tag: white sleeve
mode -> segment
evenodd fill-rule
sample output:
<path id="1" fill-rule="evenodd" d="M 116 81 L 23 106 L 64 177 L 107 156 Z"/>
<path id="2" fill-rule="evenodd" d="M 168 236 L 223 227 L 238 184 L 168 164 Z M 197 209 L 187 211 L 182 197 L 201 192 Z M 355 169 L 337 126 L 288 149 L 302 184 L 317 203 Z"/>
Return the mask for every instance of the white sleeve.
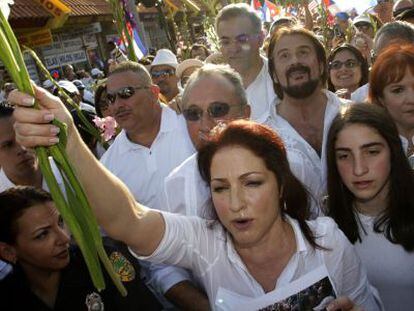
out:
<path id="1" fill-rule="evenodd" d="M 140 256 L 136 254 L 130 249 L 131 253 L 137 258 L 141 260 L 146 260 L 155 263 L 160 263 L 179 266 L 193 271 L 199 267 L 201 259 L 205 256 L 214 256 L 214 254 L 205 254 L 208 249 L 208 236 L 213 233 L 211 229 L 207 228 L 206 221 L 196 217 L 189 217 L 165 212 L 161 212 L 165 222 L 165 233 L 160 243 L 154 252 L 148 256 Z"/>
<path id="2" fill-rule="evenodd" d="M 336 290 L 339 296 L 347 296 L 357 305 L 362 307 L 366 311 L 382 310 L 382 304 L 380 300 L 374 293 L 373 289 L 369 283 L 366 272 L 361 263 L 352 245 L 334 221 L 325 216 L 327 227 L 326 231 L 327 243 L 323 243 L 323 246 L 331 250 L 324 251 L 324 260 L 330 274 Z"/>
<path id="3" fill-rule="evenodd" d="M 163 294 L 165 294 L 170 288 L 179 283 L 187 280 L 192 282 L 191 274 L 185 269 L 178 267 L 159 264 L 151 264 L 149 268 L 149 281 L 152 287 Z"/>

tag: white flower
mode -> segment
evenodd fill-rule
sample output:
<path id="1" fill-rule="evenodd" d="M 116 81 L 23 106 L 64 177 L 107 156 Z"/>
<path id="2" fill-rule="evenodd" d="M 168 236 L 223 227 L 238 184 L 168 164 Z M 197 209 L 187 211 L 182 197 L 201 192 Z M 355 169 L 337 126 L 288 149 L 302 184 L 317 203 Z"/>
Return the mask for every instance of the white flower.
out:
<path id="1" fill-rule="evenodd" d="M 5 17 L 7 19 L 8 19 L 10 12 L 10 5 L 12 5 L 14 4 L 14 0 L 1 0 L 0 3 L 0 9 Z"/>

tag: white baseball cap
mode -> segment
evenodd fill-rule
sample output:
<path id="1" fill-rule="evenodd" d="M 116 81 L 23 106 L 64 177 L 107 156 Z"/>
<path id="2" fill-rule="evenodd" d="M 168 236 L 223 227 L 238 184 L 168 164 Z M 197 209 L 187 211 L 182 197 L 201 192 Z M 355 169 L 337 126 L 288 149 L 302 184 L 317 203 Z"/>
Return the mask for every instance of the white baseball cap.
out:
<path id="1" fill-rule="evenodd" d="M 103 72 L 97 68 L 93 68 L 91 71 L 91 75 L 94 77 L 99 75 L 103 75 Z"/>
<path id="2" fill-rule="evenodd" d="M 179 64 L 178 65 L 176 69 L 176 76 L 180 79 L 182 75 L 185 70 L 191 67 L 201 67 L 205 64 L 203 62 L 197 59 L 187 59 L 185 60 Z"/>
<path id="3" fill-rule="evenodd" d="M 69 81 L 65 80 L 60 80 L 58 83 L 58 85 L 66 91 L 73 94 L 73 93 L 80 94 L 78 89 L 75 85 L 75 84 Z"/>
<path id="4" fill-rule="evenodd" d="M 170 66 L 174 68 L 177 68 L 178 63 L 176 55 L 171 51 L 168 49 L 159 49 L 152 63 L 151 64 L 151 69 L 153 66 L 162 65 L 166 65 Z"/>
<path id="5" fill-rule="evenodd" d="M 42 85 L 44 87 L 42 88 L 49 89 L 54 87 L 54 85 L 51 80 L 48 79 L 44 81 Z"/>

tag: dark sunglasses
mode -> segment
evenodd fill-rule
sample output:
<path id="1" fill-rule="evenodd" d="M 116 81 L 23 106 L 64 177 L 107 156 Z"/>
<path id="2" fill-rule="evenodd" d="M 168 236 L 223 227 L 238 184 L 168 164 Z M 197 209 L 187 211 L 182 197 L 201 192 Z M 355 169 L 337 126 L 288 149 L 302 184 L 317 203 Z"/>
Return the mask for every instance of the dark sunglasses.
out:
<path id="1" fill-rule="evenodd" d="M 175 70 L 173 69 L 165 69 L 167 70 L 153 71 L 151 73 L 151 77 L 153 78 L 157 78 L 170 76 L 175 75 Z"/>
<path id="2" fill-rule="evenodd" d="M 117 97 L 117 96 L 122 99 L 127 99 L 131 97 L 135 94 L 136 90 L 144 89 L 148 89 L 150 87 L 146 86 L 144 87 L 125 87 L 118 90 L 114 93 L 107 93 L 106 97 L 108 101 L 108 103 L 113 104 L 115 101 Z"/>
<path id="3" fill-rule="evenodd" d="M 240 104 L 228 105 L 230 104 L 220 102 L 217 102 L 210 104 L 207 110 L 208 115 L 212 118 L 221 118 L 227 115 L 231 107 L 236 106 L 240 106 Z M 186 120 L 189 121 L 194 121 L 192 122 L 199 121 L 202 117 L 204 112 L 200 107 L 194 106 L 183 110 L 183 114 Z"/>
<path id="4" fill-rule="evenodd" d="M 359 65 L 359 62 L 355 60 L 350 59 L 344 62 L 338 61 L 331 62 L 329 65 L 329 68 L 334 70 L 338 70 L 342 68 L 343 65 L 344 67 L 349 69 L 354 68 Z"/>

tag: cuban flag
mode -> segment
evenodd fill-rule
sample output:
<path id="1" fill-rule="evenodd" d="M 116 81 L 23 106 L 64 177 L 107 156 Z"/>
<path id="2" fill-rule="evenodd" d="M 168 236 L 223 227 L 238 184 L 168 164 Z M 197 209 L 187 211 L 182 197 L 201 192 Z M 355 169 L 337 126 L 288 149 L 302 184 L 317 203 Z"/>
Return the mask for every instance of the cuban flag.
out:
<path id="1" fill-rule="evenodd" d="M 331 15 L 334 16 L 341 11 L 334 1 L 332 0 L 323 0 L 325 6 Z"/>
<path id="2" fill-rule="evenodd" d="M 251 3 L 251 7 L 258 13 L 261 18 L 262 22 L 272 22 L 275 18 L 276 16 L 280 14 L 281 10 L 280 7 L 268 0 L 265 0 L 262 5 L 260 1 L 261 0 L 252 0 Z"/>

